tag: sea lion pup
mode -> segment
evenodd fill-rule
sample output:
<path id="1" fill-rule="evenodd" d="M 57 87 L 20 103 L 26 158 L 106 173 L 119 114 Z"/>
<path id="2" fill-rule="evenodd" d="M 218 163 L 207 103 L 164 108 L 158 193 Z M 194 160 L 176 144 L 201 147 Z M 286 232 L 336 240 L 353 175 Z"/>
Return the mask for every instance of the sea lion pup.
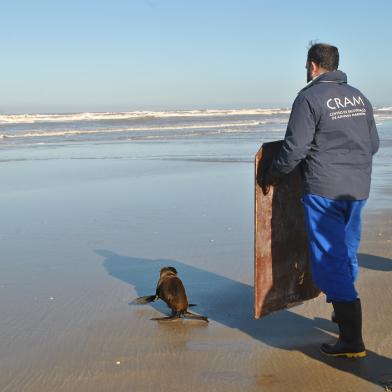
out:
<path id="1" fill-rule="evenodd" d="M 184 317 L 192 319 L 202 320 L 208 322 L 207 317 L 195 314 L 188 311 L 188 307 L 195 305 L 189 304 L 183 283 L 177 275 L 177 270 L 173 267 L 170 266 L 160 269 L 160 278 L 157 284 L 155 295 L 139 297 L 134 301 L 139 304 L 143 304 L 155 301 L 161 298 L 168 306 L 172 312 L 170 316 L 159 318 L 154 318 L 151 320 L 158 320 L 171 321 Z"/>

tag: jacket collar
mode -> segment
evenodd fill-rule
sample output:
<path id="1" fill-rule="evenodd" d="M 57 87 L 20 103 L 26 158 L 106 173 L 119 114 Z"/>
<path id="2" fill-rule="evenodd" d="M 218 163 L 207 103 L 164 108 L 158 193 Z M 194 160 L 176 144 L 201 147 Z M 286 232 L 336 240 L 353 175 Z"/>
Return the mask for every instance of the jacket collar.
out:
<path id="1" fill-rule="evenodd" d="M 305 90 L 314 85 L 321 83 L 331 83 L 346 84 L 347 82 L 347 75 L 343 72 L 339 70 L 334 70 L 336 71 L 332 71 L 324 73 L 320 75 L 308 83 L 301 91 Z"/>

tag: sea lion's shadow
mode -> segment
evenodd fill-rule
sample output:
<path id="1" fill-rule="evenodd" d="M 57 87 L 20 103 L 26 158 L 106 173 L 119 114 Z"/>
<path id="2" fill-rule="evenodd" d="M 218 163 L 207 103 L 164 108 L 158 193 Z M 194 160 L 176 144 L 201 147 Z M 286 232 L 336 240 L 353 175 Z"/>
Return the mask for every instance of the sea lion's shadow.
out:
<path id="1" fill-rule="evenodd" d="M 297 350 L 310 357 L 342 371 L 348 372 L 378 385 L 392 381 L 392 363 L 391 359 L 368 350 L 368 355 L 364 360 L 356 361 L 349 361 L 325 358 L 318 352 L 318 347 L 321 343 L 331 341 L 330 333 L 337 333 L 337 327 L 329 321 L 321 318 L 311 319 L 287 310 L 280 311 L 259 320 L 253 320 L 253 287 L 249 285 L 177 261 L 164 259 L 154 260 L 122 256 L 107 250 L 96 250 L 96 253 L 104 258 L 104 267 L 110 275 L 133 286 L 138 296 L 154 294 L 155 286 L 161 267 L 170 265 L 176 268 L 186 288 L 189 301 L 198 305 L 195 309 L 199 313 L 207 316 L 212 321 L 216 321 L 231 328 L 237 329 L 266 344 L 277 348 L 289 350 Z M 368 268 L 372 268 L 371 263 L 376 263 L 373 269 L 387 268 L 392 264 L 391 260 L 378 258 L 368 255 L 359 255 L 360 262 L 367 259 Z M 160 312 L 168 312 L 166 305 L 160 301 L 148 304 Z"/>

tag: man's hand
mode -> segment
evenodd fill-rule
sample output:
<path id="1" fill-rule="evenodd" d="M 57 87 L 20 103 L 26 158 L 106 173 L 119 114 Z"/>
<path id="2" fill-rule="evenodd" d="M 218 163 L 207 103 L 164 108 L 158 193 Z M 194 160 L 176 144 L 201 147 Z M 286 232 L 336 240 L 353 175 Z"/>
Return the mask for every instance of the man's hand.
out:
<path id="1" fill-rule="evenodd" d="M 263 194 L 266 195 L 269 193 L 270 187 L 271 185 L 275 185 L 277 181 L 277 178 L 273 173 L 269 166 L 262 170 L 261 175 L 261 186 Z"/>

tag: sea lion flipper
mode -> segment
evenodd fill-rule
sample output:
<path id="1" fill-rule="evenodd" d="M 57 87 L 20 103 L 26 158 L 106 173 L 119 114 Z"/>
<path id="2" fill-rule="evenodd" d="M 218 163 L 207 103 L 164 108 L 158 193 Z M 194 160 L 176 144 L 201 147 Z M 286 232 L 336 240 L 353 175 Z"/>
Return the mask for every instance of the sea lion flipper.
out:
<path id="1" fill-rule="evenodd" d="M 184 316 L 190 319 L 202 320 L 203 321 L 209 322 L 208 318 L 207 317 L 195 314 L 188 311 L 186 311 L 185 313 L 184 311 Z"/>
<path id="2" fill-rule="evenodd" d="M 133 303 L 140 304 L 144 304 L 156 301 L 159 298 L 155 295 L 152 295 L 148 296 L 144 296 L 137 298 L 133 301 Z"/>
<path id="3" fill-rule="evenodd" d="M 158 321 L 171 321 L 178 320 L 180 317 L 180 315 L 175 313 L 171 315 L 166 317 L 155 318 L 151 318 L 151 320 Z"/>

